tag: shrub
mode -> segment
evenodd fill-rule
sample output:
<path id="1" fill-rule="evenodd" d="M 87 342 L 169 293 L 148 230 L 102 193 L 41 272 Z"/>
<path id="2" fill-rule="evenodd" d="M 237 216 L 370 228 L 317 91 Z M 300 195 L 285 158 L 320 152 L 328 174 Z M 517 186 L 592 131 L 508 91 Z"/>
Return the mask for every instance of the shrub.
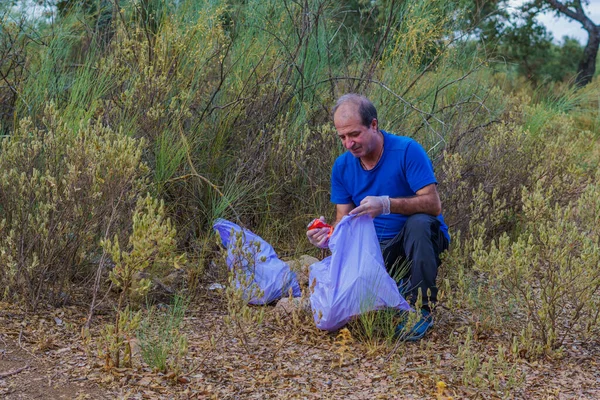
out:
<path id="1" fill-rule="evenodd" d="M 144 176 L 148 170 L 141 160 L 143 142 L 119 134 L 98 124 L 83 122 L 78 130 L 71 130 L 62 121 L 53 107 L 48 106 L 42 128 L 36 128 L 29 119 L 23 120 L 14 134 L 0 141 L 0 283 L 4 289 L 2 295 L 6 298 L 22 297 L 33 309 L 43 298 L 55 303 L 68 294 L 70 281 L 87 277 L 90 272 L 89 265 L 97 261 L 99 240 L 108 233 L 117 232 L 127 226 L 130 207 L 135 203 L 136 197 L 146 186 Z"/>
<path id="2" fill-rule="evenodd" d="M 180 330 L 187 307 L 186 303 L 183 298 L 176 296 L 171 305 L 167 306 L 166 310 L 159 310 L 154 306 L 150 308 L 147 315 L 143 317 L 139 326 L 137 333 L 140 343 L 141 354 L 144 361 L 153 368 L 164 373 L 168 371 L 178 373 L 181 369 L 181 360 L 187 352 L 187 338 Z"/>
<path id="3" fill-rule="evenodd" d="M 221 267 L 228 270 L 228 284 L 224 292 L 224 296 L 226 301 L 228 314 L 224 319 L 230 326 L 240 328 L 241 334 L 245 334 L 244 330 L 242 326 L 254 324 L 261 325 L 264 318 L 264 308 L 253 309 L 248 304 L 251 299 L 260 299 L 264 294 L 255 281 L 256 263 L 262 261 L 257 259 L 260 252 L 260 241 L 245 243 L 244 232 L 234 232 L 232 228 L 230 240 L 234 241 L 231 246 L 231 255 L 229 258 L 229 248 L 221 248 Z M 218 233 L 216 239 L 220 241 Z M 231 265 L 227 264 L 230 260 Z"/>
<path id="4" fill-rule="evenodd" d="M 178 255 L 175 238 L 176 232 L 169 219 L 165 215 L 164 202 L 153 199 L 149 194 L 144 198 L 139 199 L 132 218 L 133 224 L 133 229 L 126 246 L 121 245 L 117 234 L 112 240 L 108 239 L 101 241 L 102 247 L 107 251 L 115 264 L 109 275 L 110 280 L 121 290 L 118 309 L 129 300 L 138 300 L 146 295 L 150 288 L 151 282 L 150 278 L 175 268 L 180 268 L 185 259 L 185 254 Z M 149 278 L 142 278 L 136 282 L 135 277 L 143 272 L 148 273 Z"/>
<path id="5" fill-rule="evenodd" d="M 522 209 L 521 198 L 522 186 L 531 190 L 541 178 L 554 188 L 554 196 L 561 204 L 565 204 L 576 197 L 594 171 L 593 136 L 590 132 L 577 130 L 573 120 L 566 114 L 548 109 L 540 105 L 531 105 L 528 97 L 510 97 L 503 123 L 499 123 L 473 133 L 451 146 L 453 151 L 446 150 L 439 169 L 440 193 L 444 206 L 444 217 L 454 233 L 460 230 L 462 238 L 468 240 L 482 236 L 486 242 L 516 228 L 517 218 Z"/>
<path id="6" fill-rule="evenodd" d="M 577 201 L 562 206 L 553 200 L 552 187 L 547 188 L 541 180 L 532 191 L 523 188 L 523 223 L 520 231 L 514 242 L 505 234 L 489 246 L 477 248 L 473 256 L 475 270 L 486 273 L 496 301 L 507 298 L 515 305 L 513 310 L 500 310 L 503 314 L 509 312 L 514 319 L 524 314 L 526 323 L 532 323 L 534 328 L 531 335 L 532 343 L 523 343 L 530 349 L 550 350 L 560 347 L 568 337 L 584 338 L 591 333 L 597 334 L 599 325 L 598 314 L 600 287 L 600 253 L 599 249 L 600 237 L 600 187 L 596 184 L 589 184 Z"/>
<path id="7" fill-rule="evenodd" d="M 127 245 L 122 245 L 117 234 L 112 240 L 106 239 L 100 243 L 111 257 L 115 265 L 109 274 L 109 278 L 121 291 L 118 302 L 115 324 L 105 325 L 101 343 L 105 350 L 106 367 L 119 367 L 123 365 L 131 364 L 131 340 L 138 328 L 141 320 L 141 311 L 134 312 L 131 301 L 138 301 L 146 295 L 150 289 L 152 276 L 173 268 L 179 268 L 179 264 L 184 261 L 185 254 L 177 255 L 175 239 L 176 232 L 169 219 L 165 217 L 164 203 L 146 194 L 146 198 L 139 198 L 133 214 L 133 228 Z M 149 272 L 149 278 L 134 279 L 143 272 Z"/>
<path id="8" fill-rule="evenodd" d="M 560 347 L 566 338 L 571 336 L 581 339 L 598 332 L 598 316 L 593 311 L 597 309 L 598 279 L 596 250 L 598 241 L 597 227 L 598 223 L 597 200 L 592 198 L 596 192 L 597 170 L 595 165 L 592 133 L 575 129 L 574 122 L 567 115 L 538 106 L 524 104 L 519 112 L 512 112 L 512 118 L 520 124 L 495 127 L 493 137 L 485 137 L 488 142 L 474 147 L 476 154 L 463 151 L 460 155 L 446 156 L 444 167 L 456 203 L 450 203 L 449 220 L 463 229 L 454 235 L 452 248 L 445 258 L 447 281 L 446 286 L 454 289 L 447 301 L 454 308 L 466 308 L 479 316 L 480 322 L 488 328 L 502 327 L 508 333 L 520 337 L 521 354 L 534 356 Z M 468 179 L 484 182 L 474 189 Z M 522 129 L 521 123 L 533 130 Z"/>
<path id="9" fill-rule="evenodd" d="M 115 324 L 106 324 L 102 329 L 101 334 L 98 340 L 98 356 L 105 361 L 104 368 L 107 370 L 111 368 L 129 367 L 133 367 L 133 351 L 136 331 L 139 329 L 142 315 L 140 311 L 134 311 L 128 306 L 123 310 L 118 311 Z"/>

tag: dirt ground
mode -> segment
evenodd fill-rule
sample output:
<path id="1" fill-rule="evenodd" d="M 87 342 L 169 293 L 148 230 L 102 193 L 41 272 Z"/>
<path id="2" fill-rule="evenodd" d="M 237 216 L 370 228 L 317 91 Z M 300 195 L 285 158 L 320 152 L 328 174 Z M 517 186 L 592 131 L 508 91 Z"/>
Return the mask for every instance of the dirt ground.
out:
<path id="1" fill-rule="evenodd" d="M 226 323 L 224 303 L 216 298 L 203 300 L 189 310 L 184 324 L 189 346 L 180 374 L 160 374 L 151 370 L 139 360 L 130 368 L 105 370 L 95 350 L 94 339 L 88 343 L 80 334 L 86 315 L 86 308 L 74 306 L 28 313 L 14 305 L 0 302 L 0 398 L 5 399 L 349 399 L 486 399 L 493 398 L 538 399 L 600 399 L 600 347 L 596 344 L 571 344 L 560 356 L 542 360 L 511 359 L 501 362 L 491 356 L 497 351 L 499 340 L 494 332 L 479 333 L 468 347 L 463 339 L 466 324 L 459 317 L 439 310 L 435 330 L 422 341 L 391 346 L 377 346 L 354 340 L 343 342 L 336 335 L 317 331 L 308 321 L 292 320 L 291 316 L 274 315 L 275 309 L 269 308 L 260 327 Z M 108 315 L 95 318 L 95 325 L 99 327 Z M 471 364 L 476 357 L 481 361 L 475 367 Z"/>
<path id="2" fill-rule="evenodd" d="M 66 332 L 61 332 L 67 325 L 58 316 L 55 322 L 52 313 L 44 313 L 43 317 L 39 315 L 28 315 L 21 311 L 13 312 L 14 306 L 0 303 L 2 307 L 0 314 L 0 398 L 7 399 L 103 399 L 114 398 L 107 390 L 86 378 L 85 371 L 89 369 L 89 360 L 75 338 Z M 46 330 L 45 326 L 51 322 L 57 327 Z"/>
<path id="3" fill-rule="evenodd" d="M 77 368 L 78 364 L 73 365 L 61 363 L 60 354 L 37 354 L 29 352 L 11 339 L 3 340 L 0 361 L 0 376 L 4 376 L 0 381 L 0 396 L 4 399 L 102 399 L 114 398 L 109 393 L 97 385 L 88 381 L 85 377 L 74 376 L 68 372 L 71 368 Z"/>

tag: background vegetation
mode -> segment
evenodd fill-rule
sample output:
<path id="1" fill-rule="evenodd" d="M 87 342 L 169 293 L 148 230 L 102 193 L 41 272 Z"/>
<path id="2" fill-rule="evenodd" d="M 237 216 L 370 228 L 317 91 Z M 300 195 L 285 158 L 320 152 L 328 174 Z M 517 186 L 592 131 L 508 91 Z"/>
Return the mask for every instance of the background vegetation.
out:
<path id="1" fill-rule="evenodd" d="M 329 203 L 329 172 L 334 159 L 342 152 L 330 121 L 329 110 L 337 97 L 348 92 L 363 92 L 377 104 L 383 129 L 415 138 L 424 145 L 434 163 L 445 213 L 453 238 L 439 281 L 445 292 L 441 306 L 453 313 L 467 313 L 478 330 L 502 329 L 514 357 L 533 357 L 558 350 L 567 340 L 597 340 L 599 335 L 600 247 L 599 145 L 600 123 L 597 79 L 582 88 L 572 87 L 580 45 L 569 39 L 556 46 L 539 27 L 505 28 L 492 51 L 474 36 L 483 26 L 466 4 L 442 0 L 382 1 L 277 0 L 103 1 L 60 2 L 57 16 L 32 18 L 4 5 L 0 27 L 0 283 L 3 300 L 26 303 L 33 309 L 46 302 L 58 305 L 77 295 L 93 308 L 98 293 L 121 287 L 116 324 L 106 331 L 108 359 L 118 367 L 121 349 L 127 344 L 126 316 L 137 295 L 152 291 L 152 283 L 183 269 L 187 294 L 193 296 L 201 286 L 224 276 L 215 259 L 211 225 L 218 216 L 237 221 L 263 236 L 284 258 L 314 252 L 304 238 L 305 224 L 317 215 L 334 211 Z"/>

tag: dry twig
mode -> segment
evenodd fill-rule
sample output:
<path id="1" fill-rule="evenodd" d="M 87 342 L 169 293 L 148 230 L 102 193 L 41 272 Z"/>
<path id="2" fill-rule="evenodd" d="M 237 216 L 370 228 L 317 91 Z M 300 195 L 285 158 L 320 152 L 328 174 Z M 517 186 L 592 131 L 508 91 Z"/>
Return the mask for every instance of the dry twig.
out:
<path id="1" fill-rule="evenodd" d="M 0 379 L 2 379 L 10 376 L 15 375 L 29 368 L 29 365 L 25 365 L 25 366 L 20 368 L 3 373 L 0 373 Z"/>

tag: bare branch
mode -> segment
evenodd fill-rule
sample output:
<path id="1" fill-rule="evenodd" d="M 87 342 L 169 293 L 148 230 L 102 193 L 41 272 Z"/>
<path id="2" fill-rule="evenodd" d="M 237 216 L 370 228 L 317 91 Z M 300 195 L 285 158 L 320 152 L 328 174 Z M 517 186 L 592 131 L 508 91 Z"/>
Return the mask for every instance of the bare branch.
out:
<path id="1" fill-rule="evenodd" d="M 600 29 L 600 25 L 596 25 L 585 13 L 582 6 L 580 1 L 575 1 L 575 12 L 566 4 L 558 0 L 546 0 L 549 5 L 555 10 L 581 23 L 586 31 L 590 32 L 594 32 Z"/>
<path id="2" fill-rule="evenodd" d="M 4 373 L 0 373 L 0 379 L 6 378 L 6 377 L 14 375 L 19 373 L 29 368 L 29 365 L 26 365 L 26 366 L 13 370 Z"/>

